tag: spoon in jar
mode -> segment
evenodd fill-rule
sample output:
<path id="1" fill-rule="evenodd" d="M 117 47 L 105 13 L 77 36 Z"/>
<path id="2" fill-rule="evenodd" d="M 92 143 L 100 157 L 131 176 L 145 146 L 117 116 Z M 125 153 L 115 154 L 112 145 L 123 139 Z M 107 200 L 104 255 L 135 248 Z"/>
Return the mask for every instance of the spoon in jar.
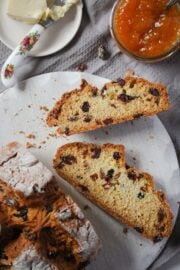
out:
<path id="1" fill-rule="evenodd" d="M 180 3 L 180 0 L 169 0 L 166 6 L 166 9 L 168 9 L 172 7 L 174 5 Z"/>

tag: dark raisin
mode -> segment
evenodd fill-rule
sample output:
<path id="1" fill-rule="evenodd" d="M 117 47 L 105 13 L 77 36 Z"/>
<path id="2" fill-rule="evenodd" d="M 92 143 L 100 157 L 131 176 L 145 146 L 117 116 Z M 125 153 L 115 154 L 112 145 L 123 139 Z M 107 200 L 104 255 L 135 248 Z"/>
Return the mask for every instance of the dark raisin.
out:
<path id="1" fill-rule="evenodd" d="M 55 250 L 50 250 L 52 251 L 48 251 L 47 256 L 49 259 L 55 258 L 59 255 L 59 251 Z"/>
<path id="2" fill-rule="evenodd" d="M 63 162 L 64 163 L 68 165 L 72 165 L 73 163 L 77 162 L 76 158 L 72 155 L 65 155 L 67 156 L 62 156 L 61 159 Z"/>
<path id="3" fill-rule="evenodd" d="M 49 213 L 53 211 L 53 209 L 52 205 L 48 204 L 50 205 L 46 205 L 45 207 L 47 212 Z"/>
<path id="4" fill-rule="evenodd" d="M 110 106 L 116 109 L 117 108 L 115 104 L 110 104 Z"/>
<path id="5" fill-rule="evenodd" d="M 159 105 L 160 99 L 161 98 L 157 98 L 155 101 L 156 104 Z"/>
<path id="6" fill-rule="evenodd" d="M 110 171 L 109 169 L 105 178 L 106 181 L 108 181 L 112 179 L 114 174 L 114 169 L 110 169 Z"/>
<path id="7" fill-rule="evenodd" d="M 18 239 L 20 235 L 22 232 L 23 231 L 19 228 L 16 227 L 12 229 L 12 237 L 10 237 L 14 240 Z"/>
<path id="8" fill-rule="evenodd" d="M 136 96 L 131 96 L 123 93 L 121 94 L 117 97 L 117 98 L 122 101 L 122 102 L 127 103 L 137 98 Z"/>
<path id="9" fill-rule="evenodd" d="M 125 80 L 124 80 L 121 78 L 120 78 L 115 81 L 122 87 L 126 84 Z"/>
<path id="10" fill-rule="evenodd" d="M 7 260 L 8 258 L 8 257 L 3 250 L 0 250 L 0 259 L 2 259 Z"/>
<path id="11" fill-rule="evenodd" d="M 88 82 L 86 80 L 82 79 L 80 87 L 81 89 L 87 86 L 88 84 Z"/>
<path id="12" fill-rule="evenodd" d="M 136 82 L 136 80 L 132 80 L 134 81 L 131 81 L 129 87 L 132 88 L 133 88 Z"/>
<path id="13" fill-rule="evenodd" d="M 159 97 L 160 95 L 159 91 L 155 88 L 150 88 L 149 91 L 150 94 L 154 96 Z"/>
<path id="14" fill-rule="evenodd" d="M 90 209 L 89 205 L 86 205 L 82 208 L 85 210 L 89 210 Z"/>
<path id="15" fill-rule="evenodd" d="M 120 175 L 121 177 L 121 172 L 117 173 L 114 177 L 115 180 L 119 179 Z"/>
<path id="16" fill-rule="evenodd" d="M 141 114 L 137 114 L 133 116 L 134 119 L 138 119 L 142 117 L 143 115 L 143 113 L 139 113 Z"/>
<path id="17" fill-rule="evenodd" d="M 98 179 L 98 177 L 97 173 L 92 174 L 94 175 L 90 175 L 90 178 L 94 181 Z"/>
<path id="18" fill-rule="evenodd" d="M 77 270 L 84 270 L 86 266 L 90 264 L 90 263 L 89 259 L 88 261 L 82 262 L 81 261 L 78 267 Z"/>
<path id="19" fill-rule="evenodd" d="M 83 158 L 85 158 L 88 154 L 88 149 L 87 149 L 83 151 Z"/>
<path id="20" fill-rule="evenodd" d="M 160 235 L 156 236 L 155 236 L 153 240 L 154 244 L 155 243 L 162 241 L 163 237 Z"/>
<path id="21" fill-rule="evenodd" d="M 164 232 L 165 228 L 165 224 L 158 229 L 162 232 Z"/>
<path id="22" fill-rule="evenodd" d="M 56 240 L 57 239 L 54 239 L 52 229 L 49 227 L 44 227 L 41 231 L 41 235 L 42 239 L 46 239 L 49 244 L 53 247 L 59 246 L 59 245 Z M 61 241 L 61 245 L 63 244 Z"/>
<path id="23" fill-rule="evenodd" d="M 161 222 L 163 221 L 165 217 L 165 213 L 163 209 L 161 207 L 158 212 L 158 221 Z"/>
<path id="24" fill-rule="evenodd" d="M 101 125 L 101 121 L 99 120 L 97 120 L 95 121 L 97 125 Z"/>
<path id="25" fill-rule="evenodd" d="M 33 187 L 33 192 L 36 193 L 39 191 L 39 187 L 38 184 L 34 184 Z"/>
<path id="26" fill-rule="evenodd" d="M 19 205 L 17 201 L 6 196 L 5 195 L 4 199 L 7 205 L 13 207 L 17 208 Z"/>
<path id="27" fill-rule="evenodd" d="M 96 97 L 98 93 L 98 89 L 96 87 L 92 87 L 92 96 L 95 97 Z"/>
<path id="28" fill-rule="evenodd" d="M 0 192 L 4 192 L 4 190 L 0 185 Z"/>
<path id="29" fill-rule="evenodd" d="M 115 160 L 119 160 L 121 157 L 119 153 L 120 152 L 115 152 L 113 153 L 113 157 Z"/>
<path id="30" fill-rule="evenodd" d="M 61 169 L 66 165 L 62 162 L 61 162 L 56 166 L 57 169 Z"/>
<path id="31" fill-rule="evenodd" d="M 84 117 L 83 121 L 88 123 L 91 122 L 92 118 L 92 116 L 88 115 Z"/>
<path id="32" fill-rule="evenodd" d="M 135 227 L 134 229 L 139 233 L 143 233 L 144 230 L 143 227 Z"/>
<path id="33" fill-rule="evenodd" d="M 67 126 L 64 131 L 65 135 L 69 135 L 70 130 Z"/>
<path id="34" fill-rule="evenodd" d="M 71 118 L 70 116 L 68 120 L 72 122 L 77 121 L 79 119 L 78 116 L 71 116 Z"/>
<path id="35" fill-rule="evenodd" d="M 125 165 L 127 170 L 131 167 L 127 164 Z"/>
<path id="36" fill-rule="evenodd" d="M 19 213 L 13 215 L 15 216 L 23 219 L 23 221 L 27 221 L 28 217 L 28 210 L 25 206 L 23 209 L 22 207 L 19 211 Z"/>
<path id="37" fill-rule="evenodd" d="M 73 254 L 71 253 L 73 252 L 68 252 L 66 251 L 64 255 L 64 259 L 69 262 L 75 262 L 75 258 Z"/>
<path id="38" fill-rule="evenodd" d="M 57 109 L 55 109 L 50 113 L 50 117 L 52 117 L 56 119 L 58 119 L 59 113 L 60 115 L 61 110 L 56 108 Z"/>
<path id="39" fill-rule="evenodd" d="M 91 149 L 92 154 L 91 157 L 91 158 L 96 159 L 100 157 L 101 152 L 101 148 L 96 148 L 98 147 Z"/>
<path id="40" fill-rule="evenodd" d="M 128 174 L 128 178 L 134 181 L 137 179 L 137 176 L 135 172 L 133 171 L 129 171 Z"/>
<path id="41" fill-rule="evenodd" d="M 146 195 L 142 192 L 139 192 L 137 196 L 139 199 L 143 199 L 145 196 Z"/>
<path id="42" fill-rule="evenodd" d="M 89 189 L 85 186 L 80 184 L 79 186 L 83 193 L 84 192 L 89 192 Z"/>
<path id="43" fill-rule="evenodd" d="M 113 123 L 113 119 L 112 118 L 108 118 L 106 119 L 102 122 L 106 125 L 110 125 L 109 124 Z"/>
<path id="44" fill-rule="evenodd" d="M 83 177 L 79 175 L 77 175 L 76 178 L 81 180 L 82 178 L 83 180 Z"/>
<path id="45" fill-rule="evenodd" d="M 123 233 L 126 234 L 128 233 L 128 228 L 126 227 L 123 228 Z"/>
<path id="46" fill-rule="evenodd" d="M 77 66 L 77 70 L 82 72 L 86 70 L 87 70 L 88 66 L 85 64 L 81 63 Z"/>
<path id="47" fill-rule="evenodd" d="M 89 112 L 90 106 L 89 101 L 88 103 L 87 101 L 83 103 L 81 108 L 83 112 Z"/>
<path id="48" fill-rule="evenodd" d="M 141 191 L 146 192 L 147 192 L 147 186 L 144 186 L 140 188 Z"/>
<path id="49" fill-rule="evenodd" d="M 107 90 L 107 86 L 105 84 L 101 90 L 101 96 L 104 97 L 105 97 L 105 93 Z"/>
<path id="50" fill-rule="evenodd" d="M 165 194 L 161 191 L 159 191 L 158 194 L 160 196 L 161 200 L 164 200 L 165 198 Z"/>

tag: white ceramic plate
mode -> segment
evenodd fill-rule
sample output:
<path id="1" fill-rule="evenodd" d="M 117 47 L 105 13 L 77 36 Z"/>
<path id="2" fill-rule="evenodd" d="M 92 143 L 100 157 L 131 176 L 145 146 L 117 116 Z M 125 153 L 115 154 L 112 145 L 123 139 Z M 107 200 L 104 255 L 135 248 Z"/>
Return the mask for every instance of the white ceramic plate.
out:
<path id="1" fill-rule="evenodd" d="M 38 43 L 32 51 L 30 55 L 37 56 L 44 56 L 52 54 L 60 50 L 66 46 L 73 38 L 79 29 L 82 17 L 82 9 L 83 5 L 80 0 L 80 3 L 74 7 L 67 13 L 65 17 L 46 30 L 46 31 L 43 35 Z M 7 11 L 8 1 L 6 0 L 0 0 L 0 40 L 8 47 L 13 50 L 19 43 L 24 37 L 27 33 L 32 27 L 32 25 L 28 25 L 24 23 L 14 20 L 7 16 L 6 11 Z"/>
<path id="2" fill-rule="evenodd" d="M 100 130 L 68 137 L 62 136 L 56 138 L 47 136 L 50 133 L 54 133 L 54 129 L 49 129 L 44 121 L 48 112 L 40 110 L 40 106 L 52 107 L 57 99 L 65 92 L 79 86 L 82 78 L 101 88 L 107 80 L 93 75 L 74 72 L 61 72 L 37 76 L 21 83 L 20 85 L 6 91 L 0 95 L 0 145 L 3 145 L 11 141 L 16 140 L 24 144 L 28 141 L 36 144 L 36 148 L 29 149 L 52 170 L 51 163 L 57 147 L 68 142 L 79 141 L 84 141 L 98 143 L 105 143 L 109 142 L 123 144 L 126 146 L 126 154 L 128 163 L 148 172 L 154 176 L 157 188 L 162 188 L 166 193 L 174 214 L 174 222 L 175 222 L 178 210 L 178 203 L 180 195 L 180 185 L 178 164 L 173 144 L 168 134 L 160 121 L 157 117 L 152 117 L 118 125 Z M 129 229 L 127 234 L 123 233 L 123 229 L 125 226 L 115 220 L 87 200 L 61 179 L 59 178 L 60 184 L 82 207 L 88 204 L 91 208 L 84 211 L 95 227 L 102 241 L 103 247 L 102 251 L 96 261 L 86 268 L 90 270 L 145 270 L 155 259 L 160 253 L 164 247 L 167 239 L 154 245 L 151 241 L 145 239 L 133 230 Z M 37 139 L 31 140 L 26 138 L 26 135 L 31 133 L 35 135 Z"/>

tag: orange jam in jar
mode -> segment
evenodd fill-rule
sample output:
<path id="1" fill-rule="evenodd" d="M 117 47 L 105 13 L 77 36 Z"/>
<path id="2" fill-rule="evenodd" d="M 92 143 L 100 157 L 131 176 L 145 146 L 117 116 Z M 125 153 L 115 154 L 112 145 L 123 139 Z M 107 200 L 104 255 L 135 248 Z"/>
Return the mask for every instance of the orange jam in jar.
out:
<path id="1" fill-rule="evenodd" d="M 112 24 L 114 34 L 116 38 L 124 49 L 135 55 L 142 57 L 156 57 L 165 53 L 171 50 L 174 46 L 180 42 L 180 10 L 178 5 L 176 5 L 167 10 L 166 8 L 167 0 L 121 0 L 115 9 Z"/>

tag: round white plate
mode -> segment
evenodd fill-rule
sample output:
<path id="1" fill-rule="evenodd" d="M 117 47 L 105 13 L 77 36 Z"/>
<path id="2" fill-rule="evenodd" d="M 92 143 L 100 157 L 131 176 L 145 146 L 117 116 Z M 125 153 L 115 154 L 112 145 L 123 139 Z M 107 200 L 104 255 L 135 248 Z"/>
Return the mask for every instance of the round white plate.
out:
<path id="1" fill-rule="evenodd" d="M 174 223 L 177 217 L 178 207 L 177 200 L 178 202 L 180 197 L 180 185 L 178 164 L 173 144 L 168 134 L 160 121 L 157 117 L 150 117 L 145 119 L 141 119 L 95 131 L 68 137 L 62 136 L 57 138 L 49 136 L 49 133 L 54 133 L 55 130 L 47 127 L 44 119 L 46 118 L 47 112 L 41 109 L 40 106 L 46 106 L 51 109 L 56 100 L 65 92 L 80 86 L 82 77 L 90 83 L 102 87 L 107 80 L 93 75 L 75 72 L 59 72 L 41 75 L 30 79 L 17 86 L 6 91 L 0 95 L 0 146 L 12 141 L 16 140 L 24 144 L 28 141 L 36 144 L 35 148 L 29 149 L 52 170 L 51 162 L 58 146 L 74 141 L 84 141 L 98 143 L 110 143 L 124 144 L 126 148 L 126 153 L 127 163 L 150 173 L 154 176 L 157 188 L 161 188 L 166 194 L 174 214 Z M 83 210 L 93 224 L 102 241 L 103 248 L 96 261 L 86 268 L 90 270 L 145 270 L 155 259 L 158 256 L 165 245 L 167 239 L 155 244 L 150 241 L 145 239 L 132 229 L 128 229 L 128 234 L 123 233 L 124 226 L 87 200 L 72 187 L 59 178 L 61 186 L 83 207 L 88 204 L 91 208 Z M 36 139 L 27 139 L 26 135 L 31 133 L 35 135 Z"/>
<path id="2" fill-rule="evenodd" d="M 45 32 L 38 43 L 32 51 L 30 55 L 37 56 L 44 56 L 52 54 L 60 50 L 66 46 L 73 38 L 79 29 L 82 17 L 82 9 L 83 5 L 81 0 L 80 3 L 72 8 L 65 16 L 63 19 L 61 19 L 49 28 Z M 8 47 L 13 50 L 25 36 L 32 26 L 12 19 L 6 14 L 7 10 L 8 2 L 7 0 L 0 0 L 0 40 Z"/>

